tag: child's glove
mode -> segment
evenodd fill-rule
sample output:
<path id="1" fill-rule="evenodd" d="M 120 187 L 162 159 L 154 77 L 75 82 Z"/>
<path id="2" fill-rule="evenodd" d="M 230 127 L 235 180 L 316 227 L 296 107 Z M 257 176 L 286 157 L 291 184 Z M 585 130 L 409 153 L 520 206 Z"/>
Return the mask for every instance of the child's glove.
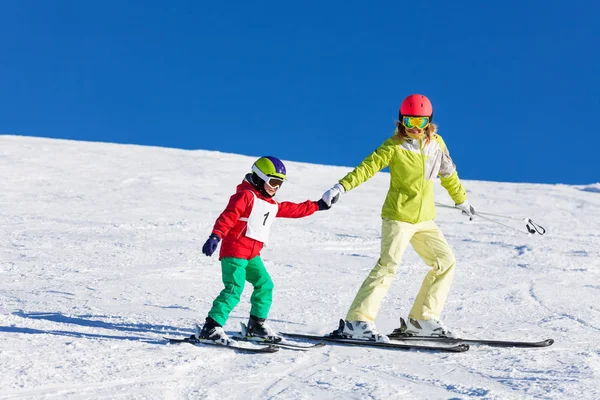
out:
<path id="1" fill-rule="evenodd" d="M 345 193 L 345 189 L 340 183 L 336 183 L 332 188 L 323 193 L 322 199 L 326 204 L 326 205 L 330 206 L 338 201 L 339 197 L 339 195 Z"/>
<path id="2" fill-rule="evenodd" d="M 202 252 L 207 256 L 212 256 L 212 255 L 216 250 L 218 246 L 220 239 L 217 235 L 213 234 L 211 234 L 208 239 L 205 243 L 202 248 Z"/>
<path id="3" fill-rule="evenodd" d="M 328 206 L 323 199 L 321 199 L 317 201 L 317 204 L 319 208 L 319 211 L 324 210 L 328 210 L 332 207 L 330 206 Z"/>
<path id="4" fill-rule="evenodd" d="M 475 211 L 474 209 L 466 199 L 463 203 L 455 205 L 455 207 L 461 210 L 462 210 L 462 214 L 466 215 L 471 219 L 469 220 L 473 220 L 475 215 Z"/>

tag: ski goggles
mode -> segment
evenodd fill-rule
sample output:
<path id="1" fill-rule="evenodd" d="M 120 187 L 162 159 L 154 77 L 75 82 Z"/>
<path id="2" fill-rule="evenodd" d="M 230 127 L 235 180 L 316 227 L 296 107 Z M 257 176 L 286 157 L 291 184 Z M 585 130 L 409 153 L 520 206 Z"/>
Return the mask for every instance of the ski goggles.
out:
<path id="1" fill-rule="evenodd" d="M 284 181 L 284 180 L 279 178 L 269 177 L 269 179 L 267 180 L 265 180 L 265 182 L 270 188 L 275 190 L 279 189 L 282 185 Z"/>
<path id="2" fill-rule="evenodd" d="M 430 123 L 430 117 L 410 116 L 403 116 L 402 119 L 402 125 L 407 128 L 410 129 L 414 128 L 423 129 L 427 127 Z"/>

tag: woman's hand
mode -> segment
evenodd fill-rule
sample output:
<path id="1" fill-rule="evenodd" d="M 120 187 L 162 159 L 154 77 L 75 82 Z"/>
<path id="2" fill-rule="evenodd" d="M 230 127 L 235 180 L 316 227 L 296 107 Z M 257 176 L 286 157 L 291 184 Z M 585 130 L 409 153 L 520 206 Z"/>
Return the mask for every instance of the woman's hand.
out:
<path id="1" fill-rule="evenodd" d="M 345 189 L 344 188 L 340 183 L 336 183 L 332 188 L 324 192 L 322 199 L 328 207 L 329 206 L 330 206 L 338 201 L 339 197 L 339 195 L 345 193 Z"/>
<path id="2" fill-rule="evenodd" d="M 463 214 L 469 216 L 470 220 L 473 220 L 476 213 L 474 209 L 466 199 L 465 202 L 455 205 L 455 207 L 461 210 Z"/>

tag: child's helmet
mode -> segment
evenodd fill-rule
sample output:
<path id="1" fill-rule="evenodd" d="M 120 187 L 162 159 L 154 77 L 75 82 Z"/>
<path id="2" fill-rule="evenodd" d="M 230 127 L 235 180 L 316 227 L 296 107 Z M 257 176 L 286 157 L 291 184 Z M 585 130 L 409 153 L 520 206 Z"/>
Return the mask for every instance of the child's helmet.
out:
<path id="1" fill-rule="evenodd" d="M 426 116 L 431 118 L 433 114 L 433 110 L 432 105 L 430 101 L 426 96 L 419 94 L 411 94 L 405 98 L 401 104 L 399 112 L 399 119 L 401 120 L 403 116 Z"/>
<path id="2" fill-rule="evenodd" d="M 275 180 L 279 180 L 279 184 L 281 184 L 281 180 L 286 180 L 286 169 L 283 163 L 277 158 L 270 156 L 265 156 L 258 159 L 252 166 L 252 174 L 249 174 L 249 178 L 248 180 L 264 197 L 274 197 L 265 190 L 264 185 L 265 182 L 270 182 L 271 179 Z"/>
<path id="3" fill-rule="evenodd" d="M 282 161 L 277 158 L 270 156 L 263 156 L 254 163 L 252 167 L 252 171 L 258 175 L 263 181 L 268 181 L 270 177 L 278 178 L 286 181 L 286 170 L 285 166 Z"/>

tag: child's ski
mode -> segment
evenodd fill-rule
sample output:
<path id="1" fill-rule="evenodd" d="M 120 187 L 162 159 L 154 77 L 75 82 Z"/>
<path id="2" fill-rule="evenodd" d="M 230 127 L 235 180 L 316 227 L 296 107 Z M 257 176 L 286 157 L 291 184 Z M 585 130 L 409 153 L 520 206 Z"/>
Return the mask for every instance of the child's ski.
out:
<path id="1" fill-rule="evenodd" d="M 253 343 L 259 345 L 266 345 L 275 346 L 287 349 L 298 350 L 309 350 L 319 348 L 325 346 L 325 342 L 314 343 L 316 344 L 301 344 L 290 341 L 284 339 L 280 341 L 275 341 L 261 338 L 253 337 L 242 336 L 238 333 L 230 335 L 230 338 L 237 341 L 241 341 Z"/>
<path id="2" fill-rule="evenodd" d="M 248 330 L 247 325 L 240 321 L 241 332 L 235 333 L 229 336 L 233 338 L 233 339 L 238 340 L 250 342 L 257 344 L 269 345 L 273 345 L 284 348 L 298 350 L 307 350 L 322 347 L 326 344 L 324 342 L 308 345 L 304 345 L 292 342 L 280 337 L 279 338 L 269 339 L 261 337 L 251 336 L 247 334 Z"/>
<path id="3" fill-rule="evenodd" d="M 171 343 L 188 343 L 194 345 L 209 345 L 216 346 L 249 353 L 273 353 L 278 351 L 280 349 L 278 347 L 270 345 L 267 346 L 263 345 L 252 345 L 248 343 L 239 343 L 234 341 L 232 344 L 226 345 L 220 343 L 215 341 L 202 339 L 196 339 L 194 336 L 186 338 L 172 338 L 164 337 Z"/>

